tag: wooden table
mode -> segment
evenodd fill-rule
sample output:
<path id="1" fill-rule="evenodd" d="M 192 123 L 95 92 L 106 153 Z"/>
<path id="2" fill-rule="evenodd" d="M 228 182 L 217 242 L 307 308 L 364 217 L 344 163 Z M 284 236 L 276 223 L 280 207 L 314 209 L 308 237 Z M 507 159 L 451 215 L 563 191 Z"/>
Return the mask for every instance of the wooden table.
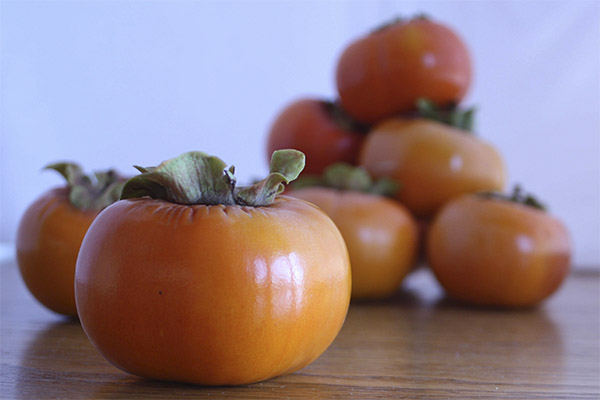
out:
<path id="1" fill-rule="evenodd" d="M 534 310 L 506 311 L 462 307 L 447 300 L 429 272 L 423 269 L 410 276 L 403 288 L 394 298 L 381 302 L 352 304 L 344 327 L 332 346 L 314 363 L 294 374 L 251 385 L 236 387 L 203 387 L 150 381 L 126 374 L 106 362 L 89 342 L 77 321 L 69 320 L 45 310 L 30 296 L 20 279 L 16 266 L 12 263 L 1 265 L 1 375 L 0 398 L 5 399 L 86 399 L 272 398 L 415 399 L 477 398 L 482 399 L 571 399 L 600 399 L 600 370 L 599 295 L 600 277 L 598 272 L 578 272 L 572 275 L 560 291 L 542 306 Z"/>

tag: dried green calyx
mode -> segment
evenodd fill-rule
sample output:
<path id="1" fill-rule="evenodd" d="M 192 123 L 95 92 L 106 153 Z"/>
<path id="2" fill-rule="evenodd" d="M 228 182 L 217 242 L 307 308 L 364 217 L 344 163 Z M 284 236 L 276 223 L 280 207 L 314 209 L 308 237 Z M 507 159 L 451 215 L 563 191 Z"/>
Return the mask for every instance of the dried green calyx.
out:
<path id="1" fill-rule="evenodd" d="M 233 166 L 228 168 L 226 163 L 217 157 L 201 152 L 191 152 L 185 153 L 178 157 L 165 161 L 158 166 L 146 168 L 135 166 L 142 173 L 127 181 L 121 195 L 122 199 L 149 197 L 180 204 L 191 205 L 195 204 L 216 205 L 266 206 L 273 203 L 276 195 L 284 191 L 284 185 L 297 178 L 306 163 L 304 154 L 296 150 L 278 150 L 273 153 L 270 164 L 270 173 L 266 178 L 250 186 L 236 187 L 235 170 Z"/>
<path id="2" fill-rule="evenodd" d="M 357 191 L 391 197 L 395 196 L 400 187 L 398 183 L 388 178 L 383 178 L 375 181 L 363 167 L 357 167 L 344 163 L 336 163 L 326 168 L 321 176 L 304 176 L 299 179 L 293 184 L 293 188 L 297 189 L 314 186 L 331 188 L 339 190 Z"/>
<path id="3" fill-rule="evenodd" d="M 344 110 L 339 102 L 333 102 L 324 100 L 320 102 L 325 109 L 331 117 L 336 124 L 344 130 L 363 134 L 367 134 L 370 129 L 370 126 L 359 122 L 355 120 Z"/>
<path id="4" fill-rule="evenodd" d="M 420 117 L 432 120 L 472 133 L 474 128 L 474 120 L 475 108 L 461 109 L 456 105 L 452 104 L 446 107 L 439 107 L 431 100 L 423 98 L 419 98 L 416 102 L 417 114 Z"/>
<path id="5" fill-rule="evenodd" d="M 432 19 L 425 13 L 419 13 L 412 16 L 414 17 L 408 18 L 400 16 L 394 18 L 376 27 L 371 33 L 378 33 L 383 31 L 398 24 L 405 24 L 414 21 L 429 21 Z"/>
<path id="6" fill-rule="evenodd" d="M 102 171 L 96 172 L 92 175 L 86 175 L 78 164 L 67 162 L 48 164 L 44 169 L 54 170 L 60 173 L 66 180 L 69 193 L 69 200 L 72 205 L 77 208 L 84 211 L 99 211 L 119 200 L 125 179 L 118 174 L 115 170 Z"/>
<path id="7" fill-rule="evenodd" d="M 535 208 L 542 211 L 547 211 L 547 207 L 535 197 L 529 193 L 524 193 L 520 185 L 515 185 L 511 194 L 507 194 L 495 192 L 483 192 L 478 195 L 487 198 L 498 199 L 512 202 L 521 204 Z"/>

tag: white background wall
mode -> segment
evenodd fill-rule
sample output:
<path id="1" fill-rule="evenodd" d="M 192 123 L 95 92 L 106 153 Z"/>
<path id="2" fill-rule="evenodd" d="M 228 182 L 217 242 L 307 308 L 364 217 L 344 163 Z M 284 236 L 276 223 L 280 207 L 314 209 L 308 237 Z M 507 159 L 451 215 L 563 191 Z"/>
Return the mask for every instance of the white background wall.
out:
<path id="1" fill-rule="evenodd" d="M 497 146 L 507 161 L 511 182 L 520 182 L 544 199 L 553 213 L 563 219 L 574 235 L 576 266 L 600 266 L 600 1 L 372 1 L 356 2 L 326 1 L 272 2 L 112 1 L 0 1 L 0 19 L 0 146 L 0 240 L 6 244 L 14 241 L 17 223 L 27 205 L 45 190 L 62 182 L 56 173 L 39 171 L 48 162 L 65 159 L 81 161 L 88 170 L 115 167 L 126 173 L 134 173 L 131 164 L 151 165 L 189 150 L 203 150 L 236 164 L 241 181 L 266 173 L 265 136 L 276 113 L 292 99 L 305 95 L 335 97 L 334 67 L 343 47 L 352 39 L 395 16 L 423 12 L 456 28 L 471 48 L 475 70 L 474 84 L 465 102 L 479 106 L 478 130 L 481 136 Z"/>

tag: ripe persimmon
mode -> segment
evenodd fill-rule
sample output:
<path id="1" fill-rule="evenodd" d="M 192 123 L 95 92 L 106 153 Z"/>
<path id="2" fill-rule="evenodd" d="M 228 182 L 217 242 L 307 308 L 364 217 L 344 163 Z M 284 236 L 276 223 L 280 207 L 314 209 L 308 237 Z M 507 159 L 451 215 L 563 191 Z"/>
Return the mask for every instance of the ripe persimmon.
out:
<path id="1" fill-rule="evenodd" d="M 277 116 L 270 129 L 267 140 L 267 154 L 270 156 L 274 150 L 292 148 L 303 152 L 306 157 L 306 165 L 302 175 L 313 174 L 321 174 L 326 167 L 337 162 L 356 164 L 360 146 L 364 138 L 364 127 L 356 124 L 343 112 L 338 104 L 318 99 L 304 98 L 293 102 L 289 105 Z"/>
<path id="2" fill-rule="evenodd" d="M 467 193 L 483 191 L 500 191 L 504 189 L 506 178 L 506 172 L 504 162 L 500 154 L 493 146 L 463 130 L 431 120 L 422 118 L 409 119 L 403 118 L 394 118 L 382 122 L 373 128 L 364 142 L 359 159 L 361 165 L 376 178 L 386 177 L 393 179 L 402 185 L 402 189 L 397 194 L 397 199 L 418 217 L 430 217 L 442 206 L 454 197 Z"/>
<path id="3" fill-rule="evenodd" d="M 427 254 L 429 263 L 438 280 L 450 296 L 467 303 L 490 306 L 513 307 L 533 306 L 544 300 L 557 290 L 565 279 L 570 269 L 571 241 L 567 230 L 561 221 L 542 210 L 537 202 L 517 192 L 511 197 L 488 193 L 464 195 L 448 203 L 435 218 L 428 232 Z"/>
<path id="4" fill-rule="evenodd" d="M 405 276 L 413 269 L 416 256 L 418 237 L 417 224 L 408 210 L 399 202 L 386 196 L 395 191 L 397 186 L 390 183 L 372 182 L 365 170 L 360 167 L 356 168 L 343 164 L 335 164 L 326 169 L 320 182 L 313 182 L 314 186 L 291 190 L 290 195 L 313 203 L 318 206 L 336 223 L 347 245 L 350 259 L 352 275 L 352 299 L 375 299 L 388 297 L 398 289 Z"/>
<path id="5" fill-rule="evenodd" d="M 356 40 L 346 47 L 337 64 L 336 81 L 342 107 L 353 117 L 363 123 L 371 124 L 376 123 L 387 117 L 415 110 L 417 100 L 424 97 L 429 99 L 439 106 L 459 103 L 469 88 L 471 81 L 471 62 L 468 50 L 462 39 L 451 29 L 445 25 L 425 17 L 409 19 L 399 19 L 380 28 L 363 37 Z"/>
<path id="6" fill-rule="evenodd" d="M 345 243 L 334 223 L 314 205 L 298 199 L 275 195 L 283 190 L 283 183 L 296 178 L 304 164 L 303 153 L 289 150 L 274 153 L 269 177 L 249 187 L 237 188 L 232 169 L 219 159 L 199 152 L 187 153 L 153 168 L 140 168 L 143 173 L 129 180 L 124 187 L 122 199 L 102 212 L 87 233 L 78 258 L 75 283 L 77 307 L 83 328 L 92 342 L 111 363 L 127 372 L 149 378 L 209 385 L 234 385 L 251 383 L 298 370 L 313 361 L 331 344 L 344 322 L 350 299 L 350 267 Z"/>
<path id="7" fill-rule="evenodd" d="M 103 173 L 96 173 L 93 178 L 85 175 L 77 164 L 69 163 L 57 163 L 45 167 L 57 171 L 63 175 L 67 182 L 65 186 L 49 190 L 28 207 L 20 221 L 16 238 L 17 260 L 21 275 L 28 289 L 37 300 L 49 309 L 61 314 L 73 316 L 77 315 L 74 293 L 74 279 L 77 256 L 86 231 L 101 210 L 119 198 L 122 184 L 122 180 L 114 170 Z"/>

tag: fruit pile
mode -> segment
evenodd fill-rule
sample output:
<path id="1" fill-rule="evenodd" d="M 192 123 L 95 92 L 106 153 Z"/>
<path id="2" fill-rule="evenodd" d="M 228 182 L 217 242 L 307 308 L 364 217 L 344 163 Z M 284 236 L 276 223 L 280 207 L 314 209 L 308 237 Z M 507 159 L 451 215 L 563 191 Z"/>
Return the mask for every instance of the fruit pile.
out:
<path id="1" fill-rule="evenodd" d="M 543 211 L 540 203 L 516 190 L 513 195 L 501 195 L 507 181 L 505 164 L 497 149 L 472 133 L 474 109 L 461 109 L 460 104 L 471 83 L 471 61 L 466 45 L 453 30 L 441 23 L 420 16 L 409 20 L 395 20 L 352 42 L 345 48 L 337 64 L 336 81 L 339 99 L 333 102 L 314 98 L 299 99 L 283 110 L 273 123 L 267 139 L 268 153 L 281 148 L 295 148 L 305 153 L 307 162 L 302 186 L 318 186 L 309 193 L 305 187 L 290 194 L 312 201 L 322 207 L 337 223 L 348 244 L 353 272 L 353 298 L 383 297 L 392 294 L 413 267 L 415 248 L 420 248 L 439 281 L 451 296 L 470 303 L 497 306 L 528 306 L 538 303 L 556 290 L 569 272 L 570 242 L 567 231 L 560 222 Z M 386 179 L 396 183 L 395 204 L 385 203 L 393 212 L 383 208 L 365 186 L 348 184 L 353 178 L 335 172 L 337 162 L 356 166 L 375 180 Z M 417 225 L 422 234 L 415 240 Z"/>
<path id="2" fill-rule="evenodd" d="M 315 360 L 332 343 L 342 326 L 349 307 L 351 288 L 350 264 L 345 241 L 331 219 L 313 205 L 299 199 L 279 195 L 289 182 L 297 178 L 305 163 L 305 156 L 297 150 L 283 150 L 273 153 L 269 176 L 250 186 L 237 185 L 234 170 L 218 158 L 201 152 L 188 152 L 153 167 L 137 167 L 140 173 L 124 182 L 114 171 L 85 175 L 77 164 L 61 163 L 48 166 L 66 177 L 66 186 L 45 193 L 29 207 L 21 221 L 17 236 L 17 259 L 23 279 L 32 294 L 44 305 L 55 312 L 78 317 L 88 338 L 112 364 L 133 374 L 149 378 L 209 385 L 235 385 L 256 382 L 296 371 Z"/>
<path id="3" fill-rule="evenodd" d="M 462 41 L 448 27 L 421 17 L 389 24 L 350 45 L 341 56 L 336 74 L 340 98 L 336 103 L 306 98 L 291 105 L 277 118 L 269 135 L 270 171 L 267 177 L 249 186 L 237 186 L 234 167 L 203 152 L 189 152 L 153 167 L 136 167 L 140 174 L 126 180 L 113 170 L 86 175 L 77 164 L 59 163 L 48 166 L 65 176 L 66 186 L 45 193 L 29 207 L 22 218 L 17 235 L 17 258 L 22 277 L 33 296 L 54 312 L 78 317 L 88 338 L 111 363 L 128 372 L 150 378 L 210 385 L 239 385 L 297 371 L 319 357 L 334 340 L 344 321 L 351 298 L 382 298 L 393 294 L 414 265 L 421 247 L 437 278 L 451 296 L 468 303 L 498 306 L 533 306 L 557 290 L 569 270 L 570 247 L 568 235 L 562 223 L 544 212 L 538 201 L 517 189 L 512 195 L 501 194 L 506 180 L 503 160 L 495 148 L 469 133 L 474 112 L 457 107 L 471 83 L 470 58 Z M 290 196 L 279 196 L 285 185 L 297 178 L 307 164 Z"/>

